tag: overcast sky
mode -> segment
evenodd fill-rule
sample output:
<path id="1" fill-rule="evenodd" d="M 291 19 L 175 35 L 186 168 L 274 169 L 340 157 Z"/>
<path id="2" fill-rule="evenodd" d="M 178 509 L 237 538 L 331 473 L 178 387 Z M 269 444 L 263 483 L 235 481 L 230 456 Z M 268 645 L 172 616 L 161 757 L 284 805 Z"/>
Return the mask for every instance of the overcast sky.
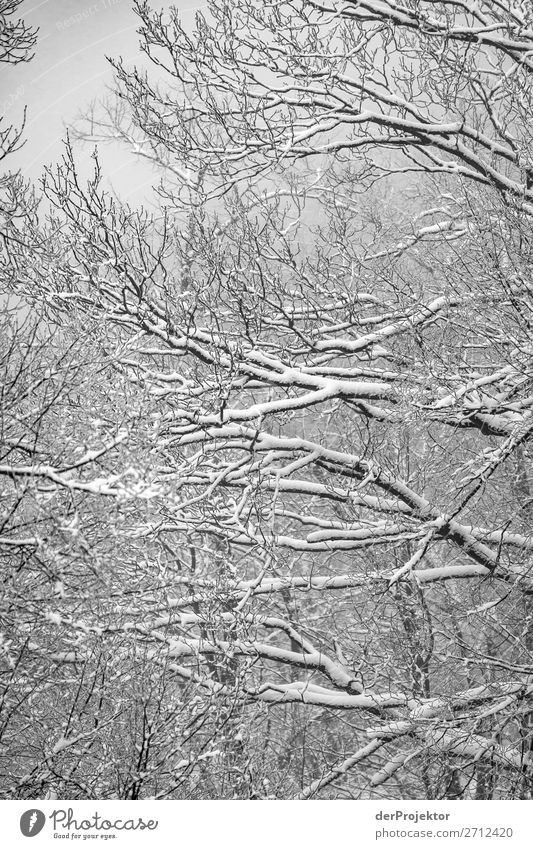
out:
<path id="1" fill-rule="evenodd" d="M 9 159 L 9 169 L 21 168 L 28 177 L 38 178 L 44 166 L 61 158 L 65 128 L 91 101 L 105 94 L 105 85 L 112 85 L 112 71 L 105 56 L 122 56 L 127 64 L 140 60 L 137 16 L 132 12 L 130 0 L 24 0 L 19 10 L 28 24 L 40 27 L 34 58 L 31 63 L 2 68 L 0 79 L 0 115 L 5 115 L 7 123 L 19 124 L 26 104 L 28 109 L 24 148 Z M 113 186 L 124 199 L 136 202 L 147 199 L 152 178 L 149 168 L 124 152 L 109 148 L 101 153 L 105 171 Z M 168 8 L 171 4 L 180 9 L 184 23 L 193 23 L 195 11 L 203 6 L 193 0 L 152 0 L 154 8 Z M 87 148 L 86 158 L 93 148 Z"/>

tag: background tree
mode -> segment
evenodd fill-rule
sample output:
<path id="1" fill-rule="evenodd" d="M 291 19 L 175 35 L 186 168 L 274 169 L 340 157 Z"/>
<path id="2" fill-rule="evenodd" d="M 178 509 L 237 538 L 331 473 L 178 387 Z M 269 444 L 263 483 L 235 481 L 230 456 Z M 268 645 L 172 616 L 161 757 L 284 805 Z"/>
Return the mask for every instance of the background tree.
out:
<path id="1" fill-rule="evenodd" d="M 53 412 L 64 431 L 58 456 L 57 429 L 43 425 L 38 457 L 11 459 L 4 471 L 30 523 L 46 522 L 47 555 L 56 572 L 65 559 L 62 534 L 71 539 L 58 591 L 50 584 L 32 604 L 26 589 L 11 629 L 32 613 L 42 628 L 24 663 L 43 663 L 43 681 L 67 675 L 79 694 L 67 710 L 51 692 L 47 731 L 34 709 L 13 708 L 10 716 L 40 730 L 38 752 L 20 751 L 9 793 L 88 795 L 97 757 L 99 797 L 278 797 L 517 798 L 531 794 L 532 634 L 530 555 L 531 311 L 531 23 L 514 3 L 361 2 L 327 6 L 307 0 L 269 6 L 245 1 L 211 4 L 192 32 L 138 3 L 144 51 L 155 65 L 156 77 L 116 62 L 120 106 L 91 121 L 92 139 L 118 135 L 161 170 L 160 209 L 152 215 L 130 209 L 103 192 L 97 160 L 94 178 L 83 185 L 70 149 L 44 182 L 51 214 L 25 219 L 24 238 L 7 241 L 13 289 L 84 350 L 61 383 L 64 399 Z M 20 645 L 10 665 L 20 667 Z"/>
<path id="2" fill-rule="evenodd" d="M 22 19 L 14 20 L 13 17 L 21 4 L 22 0 L 0 0 L 0 64 L 17 64 L 21 62 L 31 60 L 32 56 L 31 52 L 35 45 L 37 37 L 37 31 L 27 25 Z M 11 126 L 2 128 L 3 116 L 0 116 L 0 162 L 19 146 L 24 127 L 17 129 Z"/>

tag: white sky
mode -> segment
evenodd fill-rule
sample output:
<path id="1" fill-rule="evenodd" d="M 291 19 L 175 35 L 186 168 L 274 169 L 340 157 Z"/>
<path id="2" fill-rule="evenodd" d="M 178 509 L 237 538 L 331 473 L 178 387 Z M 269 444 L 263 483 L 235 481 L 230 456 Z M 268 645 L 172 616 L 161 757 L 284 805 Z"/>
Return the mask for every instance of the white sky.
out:
<path id="1" fill-rule="evenodd" d="M 19 12 L 28 24 L 40 27 L 34 58 L 29 64 L 2 67 L 0 73 L 0 115 L 6 115 L 6 123 L 20 124 L 25 103 L 28 109 L 24 148 L 4 163 L 12 170 L 20 167 L 26 176 L 37 180 L 44 166 L 60 159 L 65 128 L 92 100 L 105 95 L 105 86 L 112 84 L 112 71 L 105 56 L 122 57 L 127 65 L 142 60 L 138 49 L 139 37 L 136 33 L 138 18 L 132 13 L 130 0 L 24 0 Z M 102 153 L 101 159 L 107 178 L 124 199 L 136 203 L 147 199 L 153 178 L 149 166 L 120 150 L 107 147 Z M 152 7 L 159 9 L 175 5 L 180 11 L 185 24 L 193 24 L 195 11 L 203 6 L 190 0 L 153 0 Z M 92 146 L 85 151 L 86 158 L 92 150 Z"/>

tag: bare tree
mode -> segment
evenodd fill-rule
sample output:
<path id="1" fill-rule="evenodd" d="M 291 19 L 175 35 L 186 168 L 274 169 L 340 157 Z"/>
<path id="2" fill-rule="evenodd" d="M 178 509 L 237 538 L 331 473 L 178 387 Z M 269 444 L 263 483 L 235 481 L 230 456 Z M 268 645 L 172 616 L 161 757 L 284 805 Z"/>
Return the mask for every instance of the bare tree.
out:
<path id="1" fill-rule="evenodd" d="M 15 64 L 24 61 L 28 61 L 32 58 L 31 54 L 36 42 L 37 32 L 34 28 L 27 26 L 22 19 L 15 20 L 11 19 L 16 13 L 21 4 L 22 0 L 1 0 L 0 5 L 0 62 Z"/>
<path id="2" fill-rule="evenodd" d="M 48 631 L 30 651 L 96 694 L 103 656 L 115 683 L 102 697 L 109 709 L 71 710 L 80 725 L 66 724 L 62 705 L 52 722 L 56 751 L 43 739 L 34 770 L 53 792 L 86 795 L 91 761 L 77 749 L 84 734 L 118 763 L 127 738 L 123 716 L 135 716 L 137 761 L 116 786 L 105 769 L 98 784 L 101 795 L 281 797 L 516 798 L 531 794 L 532 625 L 530 557 L 531 311 L 531 24 L 515 3 L 364 2 L 323 5 L 307 0 L 267 6 L 246 0 L 212 4 L 191 33 L 182 29 L 175 11 L 167 18 L 137 3 L 145 52 L 155 65 L 158 79 L 116 63 L 121 107 L 93 117 L 88 134 L 94 140 L 117 135 L 161 169 L 159 213 L 132 210 L 104 193 L 97 160 L 93 180 L 81 183 L 71 149 L 45 182 L 51 220 L 26 219 L 23 239 L 8 241 L 14 288 L 71 339 L 81 334 L 84 354 L 63 389 L 79 384 L 77 409 L 60 404 L 57 415 L 68 436 L 60 458 L 51 426 L 43 428 L 44 456 L 11 459 L 3 468 L 22 505 L 57 499 L 53 511 L 82 554 L 58 598 L 44 591 L 45 621 L 62 645 L 53 650 Z M 54 766 L 70 747 L 76 747 L 77 767 Z M 171 740 L 176 724 L 186 756 L 179 761 Z M 140 701 L 123 682 L 148 681 Z M 51 561 L 62 562 L 63 549 L 54 541 Z"/>
<path id="3" fill-rule="evenodd" d="M 17 64 L 24 61 L 29 61 L 32 57 L 32 51 L 35 45 L 38 31 L 26 25 L 22 19 L 13 20 L 12 16 L 17 12 L 22 0 L 0 0 L 0 64 Z M 13 127 L 8 127 L 4 129 L 0 128 L 0 161 L 10 153 L 18 148 L 24 127 L 17 130 Z M 0 115 L 0 124 L 3 119 Z"/>

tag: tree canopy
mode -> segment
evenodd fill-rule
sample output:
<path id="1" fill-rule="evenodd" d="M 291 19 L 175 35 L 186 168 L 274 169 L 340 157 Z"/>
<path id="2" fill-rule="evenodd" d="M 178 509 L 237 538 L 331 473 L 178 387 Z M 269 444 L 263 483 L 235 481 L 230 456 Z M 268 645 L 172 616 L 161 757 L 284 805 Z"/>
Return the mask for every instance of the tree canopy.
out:
<path id="1" fill-rule="evenodd" d="M 117 94 L 72 133 L 90 142 L 120 141 L 154 165 L 155 210 L 133 209 L 107 191 L 95 152 L 93 177 L 82 179 L 70 141 L 62 162 L 46 171 L 40 208 L 20 180 L 12 185 L 18 212 L 3 218 L 2 286 L 18 302 L 2 345 L 1 489 L 4 503 L 0 545 L 4 583 L 2 739 L 9 758 L 0 771 L 3 797 L 102 798 L 531 798 L 533 759 L 533 591 L 531 526 L 533 157 L 533 20 L 528 6 L 514 1 L 349 0 L 345 2 L 216 0 L 185 30 L 175 10 L 165 15 L 137 1 L 141 47 L 149 68 L 114 61 Z"/>

